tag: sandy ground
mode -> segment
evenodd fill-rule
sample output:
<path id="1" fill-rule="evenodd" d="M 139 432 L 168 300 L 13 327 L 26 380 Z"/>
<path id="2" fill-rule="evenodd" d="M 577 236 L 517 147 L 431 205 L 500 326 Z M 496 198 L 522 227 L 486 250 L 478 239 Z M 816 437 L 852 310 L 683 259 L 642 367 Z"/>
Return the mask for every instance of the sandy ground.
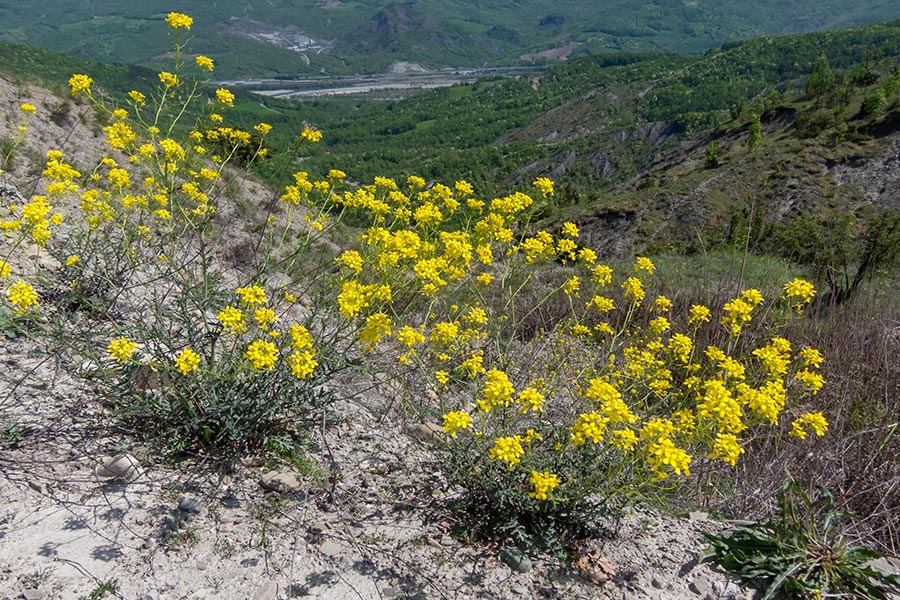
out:
<path id="1" fill-rule="evenodd" d="M 171 465 L 125 437 L 78 383 L 56 369 L 54 357 L 40 355 L 30 341 L 4 339 L 0 353 L 4 374 L 0 388 L 6 433 L 0 452 L 0 598 L 74 599 L 88 596 L 100 583 L 115 580 L 119 587 L 114 597 L 134 599 L 419 598 L 707 598 L 748 596 L 707 565 L 695 565 L 696 552 L 703 546 L 701 532 L 722 528 L 702 515 L 680 519 L 638 510 L 609 525 L 616 535 L 594 542 L 590 554 L 606 581 L 597 585 L 566 564 L 540 557 L 526 573 L 514 571 L 498 557 L 497 549 L 465 544 L 448 534 L 454 517 L 443 508 L 450 495 L 435 464 L 430 442 L 416 435 L 412 424 L 397 426 L 397 418 L 380 420 L 391 401 L 378 387 L 340 406 L 340 420 L 317 431 L 312 455 L 329 476 L 315 481 L 285 465 L 265 464 L 251 456 L 215 470 L 197 460 Z M 282 491 L 266 490 L 274 471 L 283 479 Z"/>

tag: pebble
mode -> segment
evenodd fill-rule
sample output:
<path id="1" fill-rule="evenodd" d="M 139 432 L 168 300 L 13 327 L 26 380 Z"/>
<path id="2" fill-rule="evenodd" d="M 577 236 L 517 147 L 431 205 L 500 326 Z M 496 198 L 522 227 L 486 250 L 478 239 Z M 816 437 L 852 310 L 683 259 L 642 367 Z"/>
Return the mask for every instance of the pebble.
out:
<path id="1" fill-rule="evenodd" d="M 143 474 L 143 470 L 136 458 L 129 454 L 120 454 L 103 459 L 99 465 L 95 468 L 94 473 L 98 478 L 109 479 L 123 479 L 127 481 L 133 481 Z"/>
<path id="2" fill-rule="evenodd" d="M 31 588 L 29 589 L 25 589 L 22 593 L 22 597 L 26 600 L 43 600 L 45 593 L 37 589 Z"/>
<path id="3" fill-rule="evenodd" d="M 514 546 L 504 546 L 499 553 L 499 558 L 512 569 L 517 572 L 524 573 L 529 572 L 533 566 L 531 559 L 521 550 Z"/>
<path id="4" fill-rule="evenodd" d="M 278 596 L 278 585 L 274 582 L 268 581 L 263 583 L 257 588 L 252 597 L 252 600 L 275 600 Z"/>
<path id="5" fill-rule="evenodd" d="M 260 478 L 260 485 L 265 489 L 281 493 L 295 492 L 303 486 L 303 482 L 299 478 L 294 472 L 286 470 L 274 470 L 263 474 Z"/>
<path id="6" fill-rule="evenodd" d="M 689 589 L 697 595 L 705 597 L 710 591 L 710 583 L 707 577 L 702 575 L 695 578 L 689 585 Z"/>
<path id="7" fill-rule="evenodd" d="M 430 443 L 437 443 L 443 440 L 445 435 L 442 427 L 435 423 L 422 423 L 415 426 L 413 431 L 416 437 L 425 442 Z"/>
<path id="8" fill-rule="evenodd" d="M 346 551 L 346 546 L 334 540 L 326 540 L 321 545 L 319 549 L 322 554 L 332 557 L 338 557 L 343 555 Z"/>
<path id="9" fill-rule="evenodd" d="M 194 495 L 186 494 L 181 496 L 178 503 L 179 510 L 191 513 L 197 513 L 201 512 L 202 506 L 202 500 Z"/>
<path id="10" fill-rule="evenodd" d="M 514 594 L 521 595 L 528 595 L 528 589 L 520 584 L 513 584 L 510 589 Z"/>

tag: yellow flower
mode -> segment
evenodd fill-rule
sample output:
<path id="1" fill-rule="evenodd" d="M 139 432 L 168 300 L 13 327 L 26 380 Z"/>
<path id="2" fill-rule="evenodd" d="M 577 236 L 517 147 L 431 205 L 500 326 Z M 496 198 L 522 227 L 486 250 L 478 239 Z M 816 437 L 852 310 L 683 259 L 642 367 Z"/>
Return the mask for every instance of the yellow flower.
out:
<path id="1" fill-rule="evenodd" d="M 824 436 L 827 431 L 828 423 L 824 416 L 820 411 L 815 413 L 807 413 L 798 418 L 793 421 L 790 435 L 797 437 L 801 439 L 805 439 L 809 430 L 814 431 L 818 437 Z"/>
<path id="2" fill-rule="evenodd" d="M 548 178 L 544 177 L 540 177 L 535 180 L 533 184 L 542 194 L 544 198 L 554 195 L 554 182 Z"/>
<path id="3" fill-rule="evenodd" d="M 254 311 L 254 317 L 259 327 L 264 330 L 268 329 L 273 324 L 277 321 L 276 313 L 271 309 L 264 307 L 258 308 Z"/>
<path id="4" fill-rule="evenodd" d="M 264 370 L 269 370 L 273 369 L 278 358 L 279 353 L 276 347 L 273 343 L 262 340 L 256 340 L 249 345 L 245 354 L 245 358 L 250 361 L 257 372 Z"/>
<path id="5" fill-rule="evenodd" d="M 510 468 L 521 462 L 521 459 L 524 455 L 524 449 L 522 445 L 522 440 L 520 436 L 499 437 L 490 451 L 489 455 L 491 459 L 499 460 L 507 463 Z"/>
<path id="6" fill-rule="evenodd" d="M 363 309 L 369 305 L 368 292 L 368 287 L 354 281 L 349 281 L 343 283 L 337 299 L 340 313 L 345 317 L 349 319 L 358 315 Z"/>
<path id="7" fill-rule="evenodd" d="M 801 309 L 803 304 L 810 303 L 815 294 L 815 290 L 813 284 L 808 281 L 797 278 L 784 285 L 785 296 L 797 310 Z"/>
<path id="8" fill-rule="evenodd" d="M 365 326 L 360 331 L 358 336 L 360 340 L 371 346 L 377 345 L 384 336 L 390 335 L 392 330 L 391 319 L 387 314 L 380 312 L 371 315 L 367 317 Z"/>
<path id="9" fill-rule="evenodd" d="M 611 443 L 617 448 L 622 451 L 633 451 L 639 441 L 634 431 L 630 429 L 620 429 L 612 432 L 612 436 Z"/>
<path id="10" fill-rule="evenodd" d="M 663 317 L 657 317 L 659 318 L 652 319 L 649 323 L 649 330 L 653 333 L 658 335 L 666 331 L 670 328 L 670 324 L 667 318 Z"/>
<path id="11" fill-rule="evenodd" d="M 80 259 L 81 258 L 77 255 L 72 255 L 68 257 L 67 258 L 65 262 L 66 266 L 74 266 Z"/>
<path id="12" fill-rule="evenodd" d="M 190 30 L 193 20 L 191 17 L 185 14 L 174 12 L 170 12 L 165 19 L 166 23 L 174 29 L 178 29 L 183 28 L 187 30 Z"/>
<path id="13" fill-rule="evenodd" d="M 452 411 L 443 416 L 443 430 L 452 437 L 456 437 L 458 431 L 462 429 L 471 428 L 472 424 L 471 416 L 467 412 L 461 411 Z"/>
<path id="14" fill-rule="evenodd" d="M 478 401 L 478 406 L 485 412 L 490 412 L 492 408 L 500 406 L 508 406 L 515 391 L 513 386 L 505 372 L 495 369 L 493 369 L 487 372 L 486 380 L 483 386 L 483 391 L 484 399 Z"/>
<path id="15" fill-rule="evenodd" d="M 312 347 L 314 341 L 313 337 L 305 327 L 297 323 L 291 325 L 289 332 L 292 339 L 292 347 L 296 350 L 304 350 Z"/>
<path id="16" fill-rule="evenodd" d="M 460 369 L 466 373 L 470 378 L 474 378 L 478 375 L 487 372 L 483 364 L 483 351 L 478 351 L 460 364 Z"/>
<path id="17" fill-rule="evenodd" d="M 726 433 L 718 433 L 715 440 L 713 449 L 712 458 L 720 458 L 726 463 L 735 466 L 737 460 L 744 451 L 735 435 Z"/>
<path id="18" fill-rule="evenodd" d="M 537 500 L 547 500 L 550 493 L 560 485 L 560 481 L 558 476 L 547 471 L 543 472 L 532 471 L 530 478 L 531 483 L 535 489 L 528 496 Z"/>
<path id="19" fill-rule="evenodd" d="M 75 95 L 82 92 L 90 95 L 90 90 L 93 80 L 89 76 L 81 74 L 75 74 L 69 79 L 68 83 L 69 83 L 72 95 Z"/>
<path id="20" fill-rule="evenodd" d="M 254 306 L 267 303 L 264 289 L 257 285 L 239 288 L 235 291 L 241 298 L 242 305 L 250 306 Z"/>
<path id="21" fill-rule="evenodd" d="M 420 344 L 425 342 L 425 336 L 419 331 L 409 326 L 404 326 L 396 333 L 397 340 L 404 344 L 407 348 L 411 348 L 415 345 Z"/>
<path id="22" fill-rule="evenodd" d="M 475 278 L 481 285 L 488 286 L 493 282 L 494 276 L 488 273 L 481 273 Z"/>
<path id="23" fill-rule="evenodd" d="M 655 272 L 655 265 L 649 258 L 645 257 L 637 257 L 634 267 L 635 272 L 644 271 L 651 275 Z"/>
<path id="24" fill-rule="evenodd" d="M 246 329 L 245 314 L 239 309 L 231 306 L 227 306 L 218 313 L 217 318 L 225 330 L 230 332 L 239 334 Z"/>
<path id="25" fill-rule="evenodd" d="M 702 305 L 693 305 L 689 314 L 689 324 L 698 324 L 708 322 L 710 318 L 710 309 Z"/>
<path id="26" fill-rule="evenodd" d="M 608 285 L 612 280 L 612 276 L 613 272 L 612 268 L 606 265 L 597 265 L 592 271 L 592 277 L 593 281 L 602 286 Z"/>
<path id="27" fill-rule="evenodd" d="M 301 132 L 301 138 L 305 139 L 311 142 L 315 143 L 320 141 L 322 137 L 322 133 L 320 131 L 313 129 L 306 125 Z"/>
<path id="28" fill-rule="evenodd" d="M 580 286 L 580 281 L 577 275 L 573 275 L 569 280 L 564 283 L 562 287 L 562 291 L 567 295 L 571 296 L 578 297 L 578 290 Z"/>
<path id="29" fill-rule="evenodd" d="M 669 476 L 668 469 L 670 469 L 679 475 L 690 475 L 689 465 L 692 460 L 690 456 L 684 450 L 677 448 L 670 438 L 663 437 L 649 443 L 647 447 L 647 460 L 655 474 L 657 479 L 663 479 Z"/>
<path id="30" fill-rule="evenodd" d="M 0 278 L 4 278 L 10 276 L 12 273 L 12 269 L 9 263 L 1 259 L 0 260 Z"/>
<path id="31" fill-rule="evenodd" d="M 131 90 L 128 94 L 131 99 L 136 105 L 140 106 L 144 106 L 146 102 L 146 96 L 140 92 L 135 90 Z"/>
<path id="32" fill-rule="evenodd" d="M 314 359 L 315 353 L 311 350 L 297 350 L 289 356 L 288 361 L 293 375 L 299 379 L 304 379 L 310 376 L 319 363 Z"/>
<path id="33" fill-rule="evenodd" d="M 520 406 L 519 412 L 524 413 L 531 411 L 544 412 L 543 403 L 545 399 L 543 395 L 536 389 L 532 387 L 529 387 L 522 390 L 518 395 L 517 402 Z"/>
<path id="34" fill-rule="evenodd" d="M 824 378 L 822 376 L 807 369 L 804 369 L 796 373 L 795 378 L 814 394 L 816 394 L 823 386 L 825 382 Z"/>
<path id="35" fill-rule="evenodd" d="M 572 428 L 571 435 L 572 440 L 575 445 L 580 445 L 590 441 L 596 444 L 603 441 L 606 428 L 610 421 L 597 412 L 581 413 Z"/>
<path id="36" fill-rule="evenodd" d="M 626 297 L 632 298 L 635 304 L 640 305 L 646 295 L 641 280 L 635 277 L 629 277 L 622 285 Z"/>
<path id="37" fill-rule="evenodd" d="M 184 348 L 175 359 L 175 367 L 182 375 L 186 375 L 199 367 L 200 360 L 200 355 L 189 348 Z"/>
<path id="38" fill-rule="evenodd" d="M 120 363 L 126 362 L 132 355 L 137 348 L 138 344 L 124 337 L 120 337 L 112 340 L 107 347 L 107 353 L 114 358 Z"/>
<path id="39" fill-rule="evenodd" d="M 345 268 L 357 272 L 357 273 L 362 271 L 364 263 L 362 256 L 357 251 L 349 250 L 341 254 L 336 260 L 341 264 L 341 268 Z"/>
<path id="40" fill-rule="evenodd" d="M 805 366 L 810 366 L 814 368 L 819 367 L 824 360 L 823 356 L 817 349 L 810 347 L 806 347 L 798 354 L 801 360 L 801 364 Z"/>
<path id="41" fill-rule="evenodd" d="M 217 100 L 224 105 L 231 107 L 233 107 L 234 98 L 235 98 L 234 94 L 228 90 L 223 88 L 218 88 L 215 93 Z"/>
<path id="42" fill-rule="evenodd" d="M 157 74 L 160 81 L 166 88 L 170 88 L 176 86 L 179 82 L 177 75 L 172 73 L 163 71 Z"/>
<path id="43" fill-rule="evenodd" d="M 21 112 L 28 114 L 32 114 L 36 113 L 37 108 L 33 105 L 28 103 L 23 103 L 18 106 Z"/>
<path id="44" fill-rule="evenodd" d="M 14 307 L 17 314 L 24 314 L 30 307 L 38 305 L 38 297 L 33 287 L 29 284 L 20 280 L 11 285 L 7 291 L 7 298 Z"/>
<path id="45" fill-rule="evenodd" d="M 561 235 L 575 238 L 579 236 L 579 231 L 577 227 L 574 223 L 570 222 L 565 222 L 562 226 L 560 233 Z"/>
<path id="46" fill-rule="evenodd" d="M 435 371 L 435 379 L 440 383 L 446 385 L 449 381 L 449 373 L 443 370 Z"/>
<path id="47" fill-rule="evenodd" d="M 210 72 L 214 70 L 214 63 L 212 59 L 206 56 L 202 55 L 198 55 L 195 59 L 195 63 L 202 69 Z"/>

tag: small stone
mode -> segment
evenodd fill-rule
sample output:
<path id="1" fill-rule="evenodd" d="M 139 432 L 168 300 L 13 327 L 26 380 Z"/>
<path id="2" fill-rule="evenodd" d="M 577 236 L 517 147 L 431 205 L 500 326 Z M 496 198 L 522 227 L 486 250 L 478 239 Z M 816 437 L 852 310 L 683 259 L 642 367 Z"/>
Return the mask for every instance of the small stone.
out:
<path id="1" fill-rule="evenodd" d="M 196 567 L 198 571 L 205 571 L 209 568 L 209 564 L 207 560 L 205 559 L 198 559 L 196 562 Z"/>
<path id="2" fill-rule="evenodd" d="M 171 378 L 167 373 L 158 371 L 155 367 L 148 365 L 140 365 L 132 369 L 129 378 L 130 382 L 135 389 L 147 391 L 165 390 L 167 388 L 171 387 Z"/>
<path id="3" fill-rule="evenodd" d="M 180 497 L 178 504 L 179 510 L 191 513 L 197 513 L 201 512 L 202 506 L 202 502 L 200 498 L 189 494 L 187 494 Z"/>
<path id="4" fill-rule="evenodd" d="M 880 558 L 872 560 L 866 563 L 866 566 L 886 575 L 900 575 L 900 559 L 881 557 Z"/>
<path id="5" fill-rule="evenodd" d="M 689 585 L 689 589 L 696 594 L 704 598 L 710 590 L 710 583 L 707 577 L 701 575 L 693 580 Z"/>
<path id="6" fill-rule="evenodd" d="M 335 558 L 344 554 L 347 548 L 342 544 L 333 540 L 326 540 L 321 545 L 319 549 L 321 553 L 327 556 Z"/>
<path id="7" fill-rule="evenodd" d="M 510 588 L 511 592 L 518 595 L 526 595 L 529 593 L 527 588 L 519 584 L 513 584 Z"/>
<path id="8" fill-rule="evenodd" d="M 295 492 L 303 486 L 303 482 L 299 478 L 294 472 L 285 470 L 274 470 L 263 474 L 260 478 L 260 485 L 265 489 L 281 493 Z"/>
<path id="9" fill-rule="evenodd" d="M 704 511 L 691 511 L 688 515 L 688 519 L 692 521 L 708 521 L 709 517 L 708 513 Z"/>
<path id="10" fill-rule="evenodd" d="M 127 481 L 133 481 L 143 474 L 143 470 L 136 458 L 129 454 L 120 454 L 115 456 L 105 458 L 94 470 L 95 475 L 99 478 L 108 479 L 123 479 Z"/>
<path id="11" fill-rule="evenodd" d="M 22 597 L 26 600 L 41 600 L 45 597 L 45 593 L 35 588 L 31 588 L 29 589 L 25 589 L 22 593 Z"/>
<path id="12" fill-rule="evenodd" d="M 654 576 L 651 581 L 651 585 L 655 588 L 658 589 L 664 589 L 665 585 L 664 584 L 659 578 Z"/>
<path id="13" fill-rule="evenodd" d="M 723 582 L 715 581 L 712 584 L 712 592 L 715 598 L 729 599 L 737 597 L 740 594 L 741 590 L 740 586 L 734 581 L 727 581 Z"/>
<path id="14" fill-rule="evenodd" d="M 154 591 L 149 591 L 139 596 L 137 600 L 159 600 L 159 595 Z"/>
<path id="15" fill-rule="evenodd" d="M 390 586 L 382 588 L 381 595 L 386 599 L 392 598 L 400 594 L 402 590 L 398 588 Z"/>
<path id="16" fill-rule="evenodd" d="M 430 443 L 436 443 L 444 439 L 445 433 L 442 427 L 435 423 L 422 423 L 415 426 L 413 431 L 416 437 L 425 442 Z"/>
<path id="17" fill-rule="evenodd" d="M 504 546 L 499 553 L 499 558 L 508 566 L 516 572 L 524 573 L 529 572 L 532 568 L 533 564 L 530 558 L 521 550 L 514 546 Z"/>
<path id="18" fill-rule="evenodd" d="M 275 600 L 278 596 L 278 585 L 274 582 L 268 581 L 263 583 L 257 588 L 252 597 L 253 600 Z"/>
<path id="19" fill-rule="evenodd" d="M 33 479 L 29 479 L 27 483 L 29 487 L 39 494 L 44 494 L 44 484 L 39 481 Z"/>
<path id="20" fill-rule="evenodd" d="M 308 525 L 308 530 L 311 534 L 318 535 L 322 534 L 330 529 L 330 525 L 323 521 L 316 521 Z"/>

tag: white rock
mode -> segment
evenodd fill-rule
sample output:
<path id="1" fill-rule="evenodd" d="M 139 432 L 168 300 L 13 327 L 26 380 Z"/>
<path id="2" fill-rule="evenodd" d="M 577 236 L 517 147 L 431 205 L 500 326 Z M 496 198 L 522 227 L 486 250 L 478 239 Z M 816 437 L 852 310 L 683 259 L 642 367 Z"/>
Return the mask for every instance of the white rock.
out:
<path id="1" fill-rule="evenodd" d="M 94 472 L 98 478 L 107 479 L 123 479 L 127 481 L 133 481 L 143 474 L 143 470 L 136 458 L 129 454 L 121 454 L 103 459 L 100 464 L 95 467 Z"/>

